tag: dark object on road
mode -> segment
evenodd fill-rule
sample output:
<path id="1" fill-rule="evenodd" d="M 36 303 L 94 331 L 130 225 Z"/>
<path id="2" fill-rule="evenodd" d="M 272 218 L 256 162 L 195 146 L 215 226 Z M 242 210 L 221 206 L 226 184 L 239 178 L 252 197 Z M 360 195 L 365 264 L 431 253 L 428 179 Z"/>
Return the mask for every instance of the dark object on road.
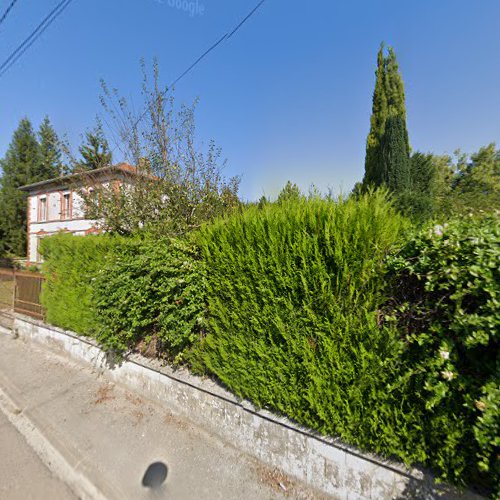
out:
<path id="1" fill-rule="evenodd" d="M 156 462 L 151 464 L 146 471 L 142 480 L 142 485 L 149 488 L 154 489 L 160 487 L 167 478 L 168 470 L 167 466 L 161 462 Z"/>

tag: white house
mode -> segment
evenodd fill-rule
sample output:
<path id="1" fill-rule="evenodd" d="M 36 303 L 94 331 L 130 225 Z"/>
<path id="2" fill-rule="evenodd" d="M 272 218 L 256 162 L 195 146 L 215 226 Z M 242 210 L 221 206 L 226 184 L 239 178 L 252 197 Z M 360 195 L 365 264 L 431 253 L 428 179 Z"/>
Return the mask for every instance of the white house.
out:
<path id="1" fill-rule="evenodd" d="M 117 165 L 97 169 L 90 172 L 77 173 L 24 186 L 19 189 L 28 193 L 27 222 L 28 241 L 27 252 L 27 259 L 29 264 L 40 263 L 39 242 L 41 238 L 63 231 L 78 235 L 86 235 L 99 232 L 97 221 L 86 218 L 84 202 L 79 193 L 85 189 L 91 191 L 96 184 L 121 186 L 125 184 L 132 184 L 137 173 L 136 167 L 123 163 Z"/>

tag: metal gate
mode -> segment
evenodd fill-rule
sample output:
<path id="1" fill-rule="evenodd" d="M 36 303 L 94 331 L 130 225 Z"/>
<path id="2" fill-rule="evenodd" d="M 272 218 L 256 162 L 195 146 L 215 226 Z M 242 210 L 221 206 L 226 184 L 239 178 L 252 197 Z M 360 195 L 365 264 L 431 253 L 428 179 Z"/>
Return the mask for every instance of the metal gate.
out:
<path id="1" fill-rule="evenodd" d="M 13 311 L 39 319 L 44 319 L 44 311 L 41 302 L 41 295 L 42 285 L 44 278 L 41 274 L 24 271 L 11 270 L 2 268 L 0 271 L 0 313 L 8 313 Z"/>
<path id="2" fill-rule="evenodd" d="M 39 319 L 44 319 L 44 312 L 41 303 L 41 296 L 42 284 L 44 279 L 42 275 L 37 273 L 23 272 L 15 272 L 15 283 L 14 306 L 14 311 L 23 314 Z"/>

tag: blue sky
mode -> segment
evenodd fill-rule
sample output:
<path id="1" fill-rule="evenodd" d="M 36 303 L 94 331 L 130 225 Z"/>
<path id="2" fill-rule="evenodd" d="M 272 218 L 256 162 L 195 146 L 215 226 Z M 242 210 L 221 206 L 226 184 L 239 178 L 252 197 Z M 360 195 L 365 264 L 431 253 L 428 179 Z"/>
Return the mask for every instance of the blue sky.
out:
<path id="1" fill-rule="evenodd" d="M 276 194 L 289 178 L 306 190 L 312 183 L 322 190 L 348 191 L 363 174 L 365 141 L 368 131 L 377 50 L 382 40 L 395 47 L 406 86 L 409 131 L 413 149 L 448 154 L 459 148 L 469 153 L 490 142 L 500 140 L 500 31 L 498 27 L 500 4 L 497 0 L 466 1 L 462 0 L 356 0 L 344 1 L 267 0 L 257 14 L 229 41 L 221 45 L 176 86 L 177 101 L 188 102 L 199 96 L 197 119 L 199 140 L 216 139 L 228 160 L 227 175 L 243 175 L 241 194 L 247 199 Z M 99 98 L 101 77 L 139 105 L 140 59 L 159 59 L 162 81 L 171 82 L 205 50 L 252 9 L 258 0 L 198 0 L 199 10 L 194 14 L 172 5 L 172 0 L 74 0 L 66 11 L 0 80 L 0 153 L 2 157 L 21 117 L 28 116 L 37 126 L 47 113 L 59 134 L 66 133 L 75 144 L 100 111 Z M 54 0 L 19 0 L 0 29 L 0 57 L 2 62 L 58 1 Z M 0 0 L 1 13 L 10 1 Z"/>

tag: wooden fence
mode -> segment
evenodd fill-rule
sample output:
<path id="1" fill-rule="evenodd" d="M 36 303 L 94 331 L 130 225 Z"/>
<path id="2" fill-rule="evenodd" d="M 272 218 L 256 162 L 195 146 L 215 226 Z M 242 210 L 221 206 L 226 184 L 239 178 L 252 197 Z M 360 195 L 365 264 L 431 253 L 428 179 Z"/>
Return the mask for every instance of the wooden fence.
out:
<path id="1" fill-rule="evenodd" d="M 31 272 L 0 268 L 0 312 L 5 312 L 12 311 L 27 315 L 39 319 L 44 319 L 44 311 L 41 302 L 41 291 L 44 278 L 41 274 Z"/>

